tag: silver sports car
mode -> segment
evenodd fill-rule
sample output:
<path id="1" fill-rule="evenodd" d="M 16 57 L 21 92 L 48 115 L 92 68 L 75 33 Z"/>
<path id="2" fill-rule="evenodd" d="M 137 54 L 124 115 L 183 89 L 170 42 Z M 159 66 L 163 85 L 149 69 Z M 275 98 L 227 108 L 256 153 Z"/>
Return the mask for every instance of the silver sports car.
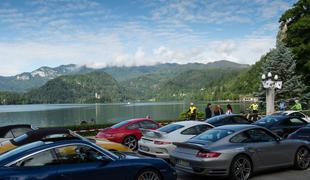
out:
<path id="1" fill-rule="evenodd" d="M 193 138 L 185 143 L 174 143 L 178 147 L 170 154 L 170 159 L 177 169 L 186 172 L 195 174 L 217 176 L 229 176 L 229 179 L 238 180 L 246 180 L 255 172 L 265 169 L 286 166 L 293 166 L 297 169 L 304 170 L 308 168 L 310 163 L 310 146 L 308 142 L 300 140 L 282 139 L 265 128 L 254 125 L 228 125 L 214 128 Z"/>

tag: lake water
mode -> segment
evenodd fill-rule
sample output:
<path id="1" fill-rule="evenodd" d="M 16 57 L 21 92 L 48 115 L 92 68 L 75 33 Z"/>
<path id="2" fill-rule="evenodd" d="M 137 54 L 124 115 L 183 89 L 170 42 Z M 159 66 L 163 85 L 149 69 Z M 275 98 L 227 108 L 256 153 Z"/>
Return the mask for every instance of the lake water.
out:
<path id="1" fill-rule="evenodd" d="M 0 106 L 0 125 L 15 124 L 24 123 L 39 127 L 61 126 L 68 125 L 77 125 L 84 121 L 88 122 L 95 121 L 97 124 L 114 123 L 127 119 L 151 116 L 152 119 L 157 120 L 174 120 L 178 119 L 180 113 L 188 109 L 188 103 L 180 102 L 155 102 L 153 103 L 133 103 L 127 104 L 123 103 L 109 104 L 48 104 L 26 105 L 4 105 Z M 231 103 L 235 114 L 245 110 L 246 104 L 237 103 Z M 205 103 L 198 103 L 197 105 L 199 111 L 204 111 Z M 216 103 L 222 105 L 225 112 L 227 103 L 226 103 Z"/>

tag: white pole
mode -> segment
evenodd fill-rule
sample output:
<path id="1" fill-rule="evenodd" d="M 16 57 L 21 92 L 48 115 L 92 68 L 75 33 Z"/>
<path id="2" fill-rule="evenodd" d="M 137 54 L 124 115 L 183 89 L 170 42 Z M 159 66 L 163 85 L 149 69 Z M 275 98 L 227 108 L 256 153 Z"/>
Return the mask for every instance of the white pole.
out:
<path id="1" fill-rule="evenodd" d="M 275 95 L 275 91 L 274 87 L 269 87 L 271 88 L 267 88 L 266 91 L 266 115 L 270 115 L 274 113 L 274 107 Z"/>

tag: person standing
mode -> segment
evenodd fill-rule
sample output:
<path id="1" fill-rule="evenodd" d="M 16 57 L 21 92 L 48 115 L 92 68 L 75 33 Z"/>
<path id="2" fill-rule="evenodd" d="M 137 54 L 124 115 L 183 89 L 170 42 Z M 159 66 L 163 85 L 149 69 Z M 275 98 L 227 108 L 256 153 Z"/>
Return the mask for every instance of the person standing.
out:
<path id="1" fill-rule="evenodd" d="M 286 104 L 284 100 L 281 100 L 279 104 L 279 110 L 281 111 L 285 111 L 286 108 Z"/>
<path id="2" fill-rule="evenodd" d="M 302 106 L 300 102 L 298 101 L 300 100 L 295 100 L 295 104 L 294 105 L 291 109 L 293 110 L 300 111 L 302 110 Z"/>
<path id="3" fill-rule="evenodd" d="M 211 103 L 208 103 L 206 108 L 205 109 L 205 119 L 208 119 L 212 117 Z"/>
<path id="4" fill-rule="evenodd" d="M 197 107 L 194 106 L 194 102 L 193 104 L 191 101 L 189 109 L 187 112 L 187 114 L 189 118 L 189 120 L 196 120 L 197 118 Z"/>
<path id="5" fill-rule="evenodd" d="M 232 107 L 229 103 L 227 106 L 226 114 L 232 114 L 233 112 Z"/>
<path id="6" fill-rule="evenodd" d="M 216 105 L 214 109 L 214 116 L 216 116 L 224 114 L 223 109 L 219 106 L 221 105 Z"/>
<path id="7" fill-rule="evenodd" d="M 249 113 L 247 118 L 250 120 L 254 122 L 258 120 L 258 110 L 259 106 L 255 100 L 250 106 L 249 109 L 250 109 L 250 113 Z"/>

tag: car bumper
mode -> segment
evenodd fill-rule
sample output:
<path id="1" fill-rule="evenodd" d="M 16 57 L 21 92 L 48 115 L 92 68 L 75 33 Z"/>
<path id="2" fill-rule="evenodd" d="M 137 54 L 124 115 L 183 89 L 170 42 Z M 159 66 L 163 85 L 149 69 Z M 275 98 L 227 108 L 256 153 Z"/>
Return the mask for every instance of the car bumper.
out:
<path id="1" fill-rule="evenodd" d="M 169 154 L 175 147 L 175 146 L 171 144 L 167 145 L 157 145 L 149 143 L 144 143 L 141 141 L 139 141 L 138 146 L 138 152 L 142 153 L 143 154 L 148 155 L 165 159 L 169 159 Z"/>
<path id="2" fill-rule="evenodd" d="M 170 162 L 174 165 L 176 170 L 182 171 L 187 173 L 200 175 L 213 176 L 228 176 L 229 174 L 230 161 L 222 158 L 203 159 L 203 160 L 196 158 L 187 158 L 170 155 Z"/>

